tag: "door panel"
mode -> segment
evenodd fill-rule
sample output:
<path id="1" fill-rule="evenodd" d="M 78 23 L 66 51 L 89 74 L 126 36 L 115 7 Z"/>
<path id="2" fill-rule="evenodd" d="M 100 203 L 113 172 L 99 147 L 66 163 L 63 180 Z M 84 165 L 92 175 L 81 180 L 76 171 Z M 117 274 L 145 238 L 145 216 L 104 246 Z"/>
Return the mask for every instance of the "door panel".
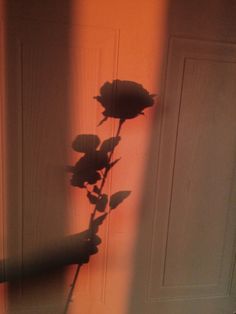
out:
<path id="1" fill-rule="evenodd" d="M 236 47 L 232 45 L 205 42 L 173 38 L 170 44 L 163 114 L 163 124 L 160 151 L 160 162 L 157 175 L 157 186 L 156 202 L 153 218 L 154 222 L 152 236 L 146 241 L 151 242 L 147 267 L 148 277 L 141 277 L 142 282 L 146 282 L 146 306 L 143 299 L 142 307 L 138 313 L 156 313 L 159 309 L 161 313 L 198 313 L 202 312 L 213 313 L 232 313 L 235 309 L 235 300 L 232 295 L 232 285 L 235 260 L 235 222 L 236 176 L 235 169 L 236 147 L 236 114 L 234 81 L 236 77 Z"/>
<path id="2" fill-rule="evenodd" d="M 71 143 L 77 135 L 84 132 L 94 133 L 100 118 L 97 113 L 98 105 L 93 98 L 96 94 L 104 80 L 112 80 L 116 69 L 116 35 L 115 31 L 86 27 L 73 27 L 57 24 L 20 21 L 15 20 L 7 30 L 8 39 L 7 54 L 7 85 L 6 89 L 7 127 L 7 153 L 8 199 L 7 206 L 8 218 L 7 222 L 8 230 L 7 240 L 9 261 L 7 266 L 10 273 L 14 267 L 19 274 L 18 286 L 14 283 L 9 285 L 9 313 L 30 313 L 38 311 L 40 313 L 61 313 L 64 309 L 67 295 L 70 285 L 66 280 L 72 281 L 69 271 L 67 279 L 66 272 L 62 269 L 54 274 L 46 273 L 40 278 L 21 281 L 20 274 L 25 271 L 29 260 L 36 256 L 35 264 L 43 262 L 46 254 L 54 254 L 56 247 L 61 246 L 69 236 L 75 235 L 87 228 L 89 219 L 89 211 L 78 211 L 78 206 L 85 206 L 78 190 L 70 192 L 70 179 L 66 171 L 66 167 L 70 162 L 75 161 L 79 154 L 71 154 Z M 104 251 L 97 257 L 101 268 L 96 279 L 96 273 L 93 279 L 99 288 L 104 267 Z M 78 41 L 74 44 L 68 41 L 71 33 L 77 33 Z M 107 135 L 111 134 L 111 126 L 107 123 Z M 64 249 L 68 244 L 69 242 L 64 244 Z M 61 251 L 62 256 L 66 254 Z"/>

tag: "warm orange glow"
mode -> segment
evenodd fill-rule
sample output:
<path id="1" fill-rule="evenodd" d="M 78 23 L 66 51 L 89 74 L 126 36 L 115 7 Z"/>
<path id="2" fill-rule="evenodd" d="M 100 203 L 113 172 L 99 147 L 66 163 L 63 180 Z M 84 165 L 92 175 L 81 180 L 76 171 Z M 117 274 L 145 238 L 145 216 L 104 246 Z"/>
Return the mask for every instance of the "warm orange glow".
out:
<path id="1" fill-rule="evenodd" d="M 109 314 L 191 313 L 191 309 L 199 313 L 234 313 L 236 307 L 235 290 L 236 286 L 235 257 L 235 182 L 234 171 L 236 122 L 235 115 L 236 33 L 234 1 L 222 1 L 118 0 L 51 0 L 47 1 L 27 0 L 0 0 L 0 154 L 0 313 Z"/>
<path id="2" fill-rule="evenodd" d="M 99 93 L 99 88 L 106 80 L 110 82 L 114 79 L 129 80 L 140 83 L 151 93 L 158 94 L 160 89 L 159 85 L 163 61 L 164 40 L 166 29 L 167 0 L 157 1 L 153 0 L 128 2 L 124 0 L 115 2 L 103 0 L 98 2 L 92 1 L 74 1 L 73 12 L 73 23 L 81 25 L 90 25 L 82 27 L 76 25 L 73 29 L 71 39 L 71 95 L 70 136 L 68 146 L 68 152 L 70 163 L 75 163 L 79 158 L 78 153 L 72 152 L 70 145 L 76 135 L 83 133 L 96 134 L 103 140 L 113 135 L 117 126 L 117 122 L 110 119 L 101 126 L 95 127 L 101 119 L 102 108 L 93 97 Z M 115 153 L 114 158 L 122 157 L 118 166 L 112 171 L 112 175 L 105 187 L 106 191 L 112 193 L 123 189 L 132 191 L 131 195 L 107 220 L 100 229 L 99 234 L 102 240 L 98 254 L 91 257 L 89 264 L 82 267 L 69 313 L 74 314 L 79 313 L 103 314 L 107 313 L 120 314 L 125 314 L 128 310 L 130 287 L 135 263 L 134 258 L 135 243 L 139 218 L 139 209 L 142 195 L 146 164 L 148 159 L 147 153 L 149 144 L 153 118 L 156 107 L 145 111 L 145 115 L 124 123 L 121 134 L 122 140 Z M 70 202 L 68 206 L 68 214 L 70 223 L 68 227 L 68 233 L 72 234 L 87 229 L 90 213 L 85 191 L 77 188 L 69 187 Z M 73 277 L 73 268 L 68 281 Z"/>

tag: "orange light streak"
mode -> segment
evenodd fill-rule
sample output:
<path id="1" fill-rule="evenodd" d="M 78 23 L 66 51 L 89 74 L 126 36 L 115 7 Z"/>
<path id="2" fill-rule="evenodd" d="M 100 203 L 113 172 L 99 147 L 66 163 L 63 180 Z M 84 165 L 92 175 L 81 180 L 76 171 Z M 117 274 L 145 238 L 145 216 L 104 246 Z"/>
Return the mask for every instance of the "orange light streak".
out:
<path id="1" fill-rule="evenodd" d="M 71 37 L 71 91 L 70 142 L 79 134 L 83 133 L 96 134 L 103 140 L 113 135 L 118 124 L 110 119 L 97 129 L 96 125 L 102 118 L 101 113 L 102 109 L 93 97 L 99 94 L 99 87 L 105 82 L 113 79 L 130 80 L 140 83 L 151 93 L 158 94 L 163 63 L 163 55 L 165 44 L 167 4 L 167 0 L 158 1 L 152 0 L 144 1 L 111 1 L 103 0 L 99 2 L 89 0 L 74 2 L 72 19 L 74 24 Z M 79 313 L 102 314 L 108 313 L 119 314 L 125 314 L 127 311 L 130 286 L 133 274 L 135 242 L 139 220 L 139 210 L 142 194 L 146 163 L 148 158 L 147 153 L 155 114 L 157 107 L 150 110 L 145 111 L 145 115 L 124 123 L 121 134 L 122 140 L 115 153 L 114 159 L 122 157 L 118 165 L 113 169 L 111 178 L 104 188 L 111 193 L 124 189 L 133 191 L 131 196 L 114 212 L 100 229 L 99 234 L 102 240 L 98 254 L 90 258 L 89 264 L 82 267 L 70 309 L 71 314 Z M 77 188 L 69 187 L 70 205 L 68 233 L 76 233 L 87 228 L 90 214 L 85 191 Z M 69 162 L 75 163 L 79 156 L 68 147 Z"/>

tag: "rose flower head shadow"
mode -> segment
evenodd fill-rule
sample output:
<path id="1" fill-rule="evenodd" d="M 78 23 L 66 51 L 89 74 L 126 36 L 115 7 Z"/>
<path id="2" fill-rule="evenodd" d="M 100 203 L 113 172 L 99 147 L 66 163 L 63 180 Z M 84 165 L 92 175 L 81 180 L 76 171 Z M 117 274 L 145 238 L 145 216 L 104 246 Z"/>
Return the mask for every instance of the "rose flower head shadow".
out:
<path id="1" fill-rule="evenodd" d="M 93 97 L 106 109 L 103 111 L 104 119 L 99 123 L 102 124 L 108 117 L 120 119 L 122 121 L 134 118 L 141 114 L 144 114 L 143 111 L 145 108 L 150 107 L 154 104 L 154 94 L 150 94 L 142 85 L 132 81 L 113 80 L 112 83 L 106 82 L 100 89 L 100 95 Z"/>

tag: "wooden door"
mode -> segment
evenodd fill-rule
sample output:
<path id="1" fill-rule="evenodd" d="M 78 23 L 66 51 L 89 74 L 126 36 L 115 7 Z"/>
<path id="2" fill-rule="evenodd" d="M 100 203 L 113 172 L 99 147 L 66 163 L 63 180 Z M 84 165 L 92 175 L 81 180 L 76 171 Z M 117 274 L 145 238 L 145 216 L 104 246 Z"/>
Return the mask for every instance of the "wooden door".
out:
<path id="1" fill-rule="evenodd" d="M 157 314 L 187 314 L 192 313 L 226 314 L 236 311 L 234 266 L 235 262 L 235 171 L 236 109 L 235 105 L 236 49 L 232 5 L 228 0 L 225 11 L 213 10 L 212 1 L 188 4 L 184 1 L 110 1 L 86 1 L 56 2 L 52 0 L 46 4 L 26 0 L 18 2 L 9 1 L 9 16 L 4 20 L 6 53 L 2 58 L 6 66 L 3 74 L 5 127 L 2 146 L 5 152 L 5 187 L 2 193 L 7 195 L 3 214 L 4 238 L 8 251 L 3 250 L 3 258 L 10 258 L 18 272 L 17 283 L 9 283 L 7 303 L 3 313 L 63 313 L 77 266 L 72 264 L 53 273 L 47 271 L 39 278 L 22 281 L 20 275 L 32 253 L 40 258 L 67 247 L 79 233 L 87 229 L 91 210 L 84 190 L 70 186 L 70 174 L 66 173 L 66 167 L 75 163 L 81 155 L 72 150 L 71 144 L 78 134 L 96 134 L 102 141 L 115 135 L 118 122 L 110 119 L 97 127 L 102 117 L 102 108 L 94 98 L 103 84 L 114 79 L 134 81 L 141 84 L 152 94 L 157 94 L 155 105 L 137 118 L 125 122 L 122 127 L 121 140 L 113 156 L 114 160 L 123 157 L 112 170 L 105 187 L 109 195 L 121 190 L 129 190 L 132 194 L 101 224 L 98 235 L 102 239 L 97 252 L 81 269 L 67 312 L 73 314 Z M 204 33 L 198 22 L 199 15 L 204 26 Z M 220 9 L 223 2 L 219 0 L 214 7 Z"/>

